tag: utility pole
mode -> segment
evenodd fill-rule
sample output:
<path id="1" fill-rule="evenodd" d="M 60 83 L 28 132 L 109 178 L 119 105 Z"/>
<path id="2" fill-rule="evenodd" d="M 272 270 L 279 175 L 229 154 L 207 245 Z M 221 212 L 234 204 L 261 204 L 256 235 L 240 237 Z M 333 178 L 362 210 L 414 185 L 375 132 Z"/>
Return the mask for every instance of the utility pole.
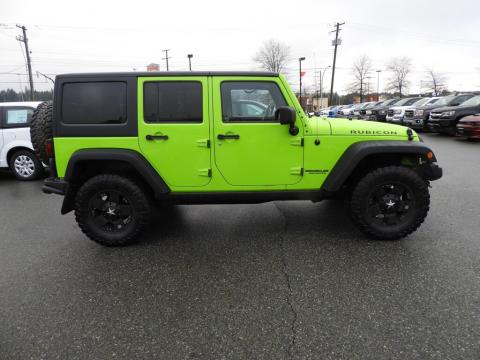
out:
<path id="1" fill-rule="evenodd" d="M 331 86 L 330 93 L 329 105 L 332 105 L 333 101 L 333 93 L 334 83 L 335 69 L 336 63 L 337 47 L 339 43 L 339 39 L 338 35 L 341 30 L 340 26 L 344 25 L 345 23 L 346 22 L 340 23 L 337 22 L 335 26 L 337 28 L 333 31 L 330 32 L 336 32 L 334 44 L 334 54 L 332 70 Z"/>
<path id="2" fill-rule="evenodd" d="M 28 46 L 28 39 L 26 34 L 26 30 L 27 30 L 25 26 L 21 26 L 17 24 L 16 27 L 22 29 L 23 35 L 24 36 L 18 36 L 15 38 L 19 41 L 24 43 L 25 47 L 26 56 L 28 72 L 30 85 L 30 98 L 33 102 L 34 98 L 34 92 L 33 81 L 31 64 L 30 53 Z"/>
<path id="3" fill-rule="evenodd" d="M 169 63 L 168 61 L 170 57 L 168 55 L 168 51 L 169 53 L 170 49 L 165 49 L 161 51 L 165 52 L 165 58 L 161 58 L 164 60 L 166 60 L 166 68 L 168 72 L 169 70 Z"/>
<path id="4" fill-rule="evenodd" d="M 302 99 L 302 70 L 301 65 L 303 60 L 304 62 L 305 58 L 306 57 L 301 57 L 297 60 L 299 60 L 299 98 L 301 107 L 303 108 Z"/>
<path id="5" fill-rule="evenodd" d="M 331 67 L 330 65 L 324 68 L 320 68 L 319 74 L 320 86 L 320 102 L 322 101 L 321 99 L 323 99 L 323 79 L 326 72 Z M 320 104 L 323 105 L 323 104 L 324 103 Z"/>
<path id="6" fill-rule="evenodd" d="M 187 55 L 189 62 L 189 71 L 192 71 L 191 62 L 192 57 L 193 59 L 193 54 L 189 54 Z"/>
<path id="7" fill-rule="evenodd" d="M 376 70 L 377 74 L 377 101 L 379 101 L 379 78 L 381 70 Z"/>

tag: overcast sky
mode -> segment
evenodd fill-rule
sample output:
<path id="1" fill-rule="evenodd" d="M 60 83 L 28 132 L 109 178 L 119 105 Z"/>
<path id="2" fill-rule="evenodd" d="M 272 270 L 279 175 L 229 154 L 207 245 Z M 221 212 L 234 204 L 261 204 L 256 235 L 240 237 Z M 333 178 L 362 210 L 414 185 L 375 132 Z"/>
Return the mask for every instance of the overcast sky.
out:
<path id="1" fill-rule="evenodd" d="M 332 64 L 333 52 L 331 31 L 335 22 L 346 22 L 341 33 L 342 43 L 338 51 L 335 90 L 344 94 L 350 82 L 352 62 L 365 53 L 372 59 L 374 69 L 384 70 L 380 76 L 380 90 L 385 85 L 388 75 L 384 65 L 394 56 L 409 56 L 413 65 L 410 92 L 419 92 L 427 67 L 446 74 L 450 90 L 480 90 L 480 2 L 476 0 L 404 0 L 397 2 L 373 0 L 337 1 L 304 0 L 290 1 L 208 1 L 148 1 L 142 0 L 130 1 L 0 0 L 0 90 L 9 87 L 19 90 L 21 81 L 24 87 L 27 83 L 25 63 L 19 42 L 14 39 L 21 32 L 14 24 L 23 24 L 27 27 L 34 72 L 38 71 L 48 74 L 75 72 L 145 70 L 148 63 L 157 62 L 165 69 L 162 49 L 170 49 L 170 70 L 188 70 L 187 53 L 193 53 L 193 70 L 259 70 L 252 58 L 265 40 L 274 38 L 290 46 L 292 59 L 285 70 L 292 87 L 298 88 L 298 58 L 304 55 L 305 83 L 311 91 L 318 82 L 314 70 Z M 34 78 L 37 89 L 49 89 L 52 85 L 43 78 Z M 326 91 L 329 87 L 331 72 L 327 71 L 324 81 Z M 376 72 L 372 81 L 376 89 Z"/>

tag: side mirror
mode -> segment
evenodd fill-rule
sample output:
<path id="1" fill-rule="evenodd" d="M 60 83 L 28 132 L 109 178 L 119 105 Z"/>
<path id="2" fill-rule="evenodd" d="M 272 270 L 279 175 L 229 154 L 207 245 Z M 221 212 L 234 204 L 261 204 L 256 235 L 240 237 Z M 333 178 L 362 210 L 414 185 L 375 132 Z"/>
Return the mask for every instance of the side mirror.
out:
<path id="1" fill-rule="evenodd" d="M 298 134 L 299 132 L 299 128 L 295 126 L 296 117 L 296 113 L 294 108 L 287 106 L 283 106 L 278 108 L 275 112 L 275 120 L 279 121 L 281 125 L 289 125 L 289 133 L 294 136 Z"/>
<path id="2" fill-rule="evenodd" d="M 455 102 L 455 103 L 450 104 L 450 106 L 458 106 L 461 104 L 459 102 Z"/>

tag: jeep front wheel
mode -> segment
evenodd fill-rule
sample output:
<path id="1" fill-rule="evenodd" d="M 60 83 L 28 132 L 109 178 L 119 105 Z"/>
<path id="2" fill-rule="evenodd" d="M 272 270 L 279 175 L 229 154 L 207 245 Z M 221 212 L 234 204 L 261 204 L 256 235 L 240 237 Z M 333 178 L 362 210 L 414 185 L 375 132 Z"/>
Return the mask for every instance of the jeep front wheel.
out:
<path id="1" fill-rule="evenodd" d="M 123 246 L 131 243 L 148 224 L 150 217 L 150 202 L 144 190 L 132 180 L 122 176 L 111 174 L 102 174 L 94 177 L 85 182 L 79 189 L 75 198 L 75 214 L 76 220 L 82 231 L 92 240 L 106 246 Z"/>
<path id="2" fill-rule="evenodd" d="M 356 185 L 352 193 L 350 204 L 350 210 L 352 219 L 362 232 L 375 239 L 390 240 L 402 238 L 415 231 L 424 220 L 428 212 L 430 200 L 427 182 L 414 171 L 408 168 L 400 166 L 389 166 L 374 170 L 363 177 Z"/>

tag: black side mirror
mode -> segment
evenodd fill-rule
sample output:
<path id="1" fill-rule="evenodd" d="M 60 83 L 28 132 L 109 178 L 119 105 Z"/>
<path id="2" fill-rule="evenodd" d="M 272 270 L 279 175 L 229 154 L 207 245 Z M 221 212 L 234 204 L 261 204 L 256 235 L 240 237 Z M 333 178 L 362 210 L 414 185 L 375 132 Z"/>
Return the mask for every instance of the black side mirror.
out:
<path id="1" fill-rule="evenodd" d="M 459 102 L 455 102 L 455 103 L 450 104 L 450 106 L 458 106 L 461 104 Z"/>
<path id="2" fill-rule="evenodd" d="M 296 117 L 296 113 L 294 108 L 287 106 L 283 106 L 278 108 L 275 112 L 275 120 L 279 121 L 281 125 L 289 125 L 289 133 L 294 136 L 298 134 L 299 132 L 299 128 L 295 126 Z"/>

